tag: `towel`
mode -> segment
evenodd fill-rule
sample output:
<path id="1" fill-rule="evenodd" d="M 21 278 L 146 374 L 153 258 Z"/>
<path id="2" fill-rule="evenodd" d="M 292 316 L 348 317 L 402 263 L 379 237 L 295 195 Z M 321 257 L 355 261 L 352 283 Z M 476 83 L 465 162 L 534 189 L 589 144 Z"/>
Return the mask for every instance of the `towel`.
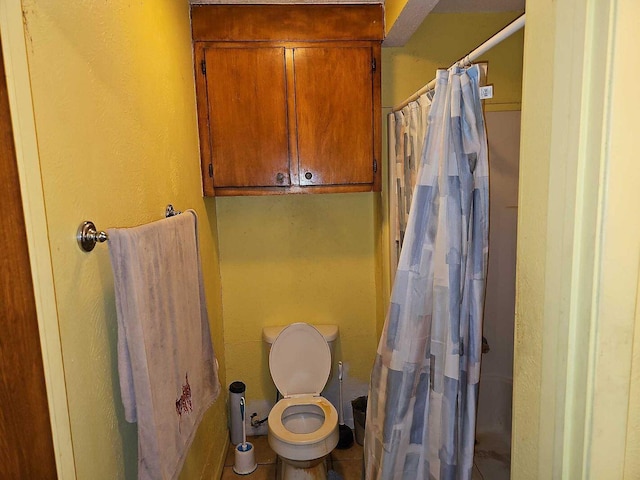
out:
<path id="1" fill-rule="evenodd" d="M 182 214 L 134 228 L 108 230 L 110 258 L 113 270 L 118 324 L 118 365 L 121 392 L 126 421 L 138 423 L 138 479 L 143 480 L 177 479 L 202 416 L 218 396 L 220 389 L 217 366 L 211 341 L 199 256 L 196 212 L 189 210 Z"/>

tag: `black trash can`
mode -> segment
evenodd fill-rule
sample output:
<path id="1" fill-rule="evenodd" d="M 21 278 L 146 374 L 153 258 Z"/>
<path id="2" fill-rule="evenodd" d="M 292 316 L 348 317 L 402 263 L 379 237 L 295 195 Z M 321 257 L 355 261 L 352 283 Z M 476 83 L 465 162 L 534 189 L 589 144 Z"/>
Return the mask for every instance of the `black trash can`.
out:
<path id="1" fill-rule="evenodd" d="M 353 414 L 355 431 L 355 439 L 358 444 L 362 446 L 364 443 L 364 438 L 366 422 L 367 396 L 360 396 L 355 399 L 351 402 L 353 410 Z"/>

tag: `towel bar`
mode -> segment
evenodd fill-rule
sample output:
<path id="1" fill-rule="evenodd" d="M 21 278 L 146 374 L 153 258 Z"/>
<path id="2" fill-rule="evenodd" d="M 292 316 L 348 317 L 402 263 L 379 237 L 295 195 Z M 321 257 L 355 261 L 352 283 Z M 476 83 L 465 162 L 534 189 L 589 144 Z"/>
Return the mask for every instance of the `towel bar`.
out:
<path id="1" fill-rule="evenodd" d="M 104 231 L 98 231 L 96 228 L 94 223 L 90 221 L 83 221 L 79 227 L 76 235 L 77 241 L 81 249 L 86 252 L 92 251 L 97 243 L 102 243 L 108 240 L 108 234 Z M 183 213 L 174 209 L 173 205 L 169 204 L 165 210 L 165 218 L 171 217 Z"/>

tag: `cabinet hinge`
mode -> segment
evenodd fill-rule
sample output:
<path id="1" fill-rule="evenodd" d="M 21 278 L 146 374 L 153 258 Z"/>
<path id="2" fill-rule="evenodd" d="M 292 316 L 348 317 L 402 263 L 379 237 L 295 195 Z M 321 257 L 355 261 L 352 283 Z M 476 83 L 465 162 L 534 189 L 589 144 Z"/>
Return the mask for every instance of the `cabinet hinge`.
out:
<path id="1" fill-rule="evenodd" d="M 372 58 L 371 67 L 372 65 L 372 71 L 376 71 L 377 64 L 376 63 L 376 58 L 374 58 L 376 57 Z"/>
<path id="2" fill-rule="evenodd" d="M 376 173 L 377 171 L 377 160 L 374 159 L 373 164 L 373 172 Z"/>
<path id="3" fill-rule="evenodd" d="M 201 70 L 203 75 L 206 75 L 206 64 L 205 60 L 202 60 L 201 63 Z"/>
<path id="4" fill-rule="evenodd" d="M 208 167 L 208 171 L 209 177 L 213 178 L 213 166 L 211 162 Z"/>

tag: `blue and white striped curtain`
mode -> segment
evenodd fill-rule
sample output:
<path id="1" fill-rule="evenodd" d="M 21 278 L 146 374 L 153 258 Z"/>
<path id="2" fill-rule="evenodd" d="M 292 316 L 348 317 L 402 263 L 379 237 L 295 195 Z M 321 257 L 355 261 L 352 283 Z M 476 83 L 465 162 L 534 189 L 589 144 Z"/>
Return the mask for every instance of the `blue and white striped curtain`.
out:
<path id="1" fill-rule="evenodd" d="M 429 115 L 429 122 L 407 227 L 393 288 L 391 302 L 376 357 L 370 384 L 365 441 L 365 475 L 368 480 L 410 479 L 415 480 L 470 480 L 473 464 L 476 410 L 481 354 L 482 320 L 488 248 L 488 167 L 486 135 L 479 92 L 480 68 L 475 65 L 468 68 L 455 68 L 437 71 L 435 93 Z"/>

